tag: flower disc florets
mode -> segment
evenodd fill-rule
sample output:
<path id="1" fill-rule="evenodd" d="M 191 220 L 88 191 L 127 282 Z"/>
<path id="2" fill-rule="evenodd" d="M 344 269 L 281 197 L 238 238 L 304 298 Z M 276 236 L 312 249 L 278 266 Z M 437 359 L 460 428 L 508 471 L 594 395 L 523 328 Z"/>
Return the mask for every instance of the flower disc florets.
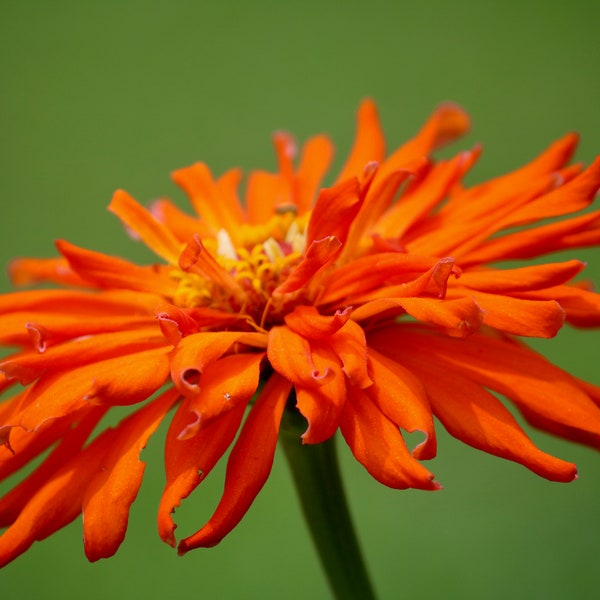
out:
<path id="1" fill-rule="evenodd" d="M 219 230 L 213 240 L 204 240 L 204 244 L 216 259 L 217 263 L 232 277 L 241 292 L 232 295 L 229 287 L 223 288 L 218 282 L 194 273 L 187 273 L 180 269 L 174 270 L 171 277 L 178 282 L 173 303 L 183 308 L 205 307 L 248 316 L 256 329 L 264 329 L 275 323 L 283 323 L 283 316 L 292 304 L 306 298 L 300 291 L 292 298 L 274 293 L 300 262 L 305 249 L 305 219 L 298 219 L 293 209 L 287 209 L 274 216 L 267 226 L 255 227 L 247 226 L 235 236 L 244 244 L 236 247 L 229 232 L 224 229 Z M 260 235 L 269 237 L 261 239 Z"/>

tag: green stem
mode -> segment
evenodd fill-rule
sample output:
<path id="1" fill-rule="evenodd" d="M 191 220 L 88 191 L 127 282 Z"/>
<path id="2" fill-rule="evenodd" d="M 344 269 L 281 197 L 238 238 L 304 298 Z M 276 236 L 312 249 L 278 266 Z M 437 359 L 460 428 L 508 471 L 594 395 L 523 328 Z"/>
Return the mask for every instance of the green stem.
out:
<path id="1" fill-rule="evenodd" d="M 285 411 L 280 437 L 293 477 L 307 523 L 334 596 L 339 600 L 376 600 L 361 553 L 346 500 L 337 460 L 334 437 L 320 444 L 302 445 L 300 436 L 306 428 L 306 423 L 297 411 L 289 407 Z"/>

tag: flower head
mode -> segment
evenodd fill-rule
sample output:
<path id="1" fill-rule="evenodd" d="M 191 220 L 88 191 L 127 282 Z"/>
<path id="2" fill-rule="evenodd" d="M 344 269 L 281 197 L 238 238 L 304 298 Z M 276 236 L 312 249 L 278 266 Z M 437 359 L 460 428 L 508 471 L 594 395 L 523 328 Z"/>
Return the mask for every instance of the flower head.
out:
<path id="1" fill-rule="evenodd" d="M 244 202 L 238 201 L 239 170 L 232 170 L 215 179 L 202 162 L 175 172 L 173 178 L 189 197 L 197 216 L 188 216 L 167 200 L 156 201 L 148 211 L 122 190 L 115 194 L 108 208 L 161 259 L 148 267 L 58 241 L 59 259 L 16 259 L 9 270 L 15 284 L 53 282 L 56 288 L 15 292 L 0 297 L 0 339 L 17 350 L 0 361 L 0 387 L 9 391 L 0 407 L 0 477 L 5 478 L 46 452 L 41 464 L 0 500 L 0 565 L 8 562 L 83 513 L 84 547 L 90 561 L 113 555 L 124 538 L 130 507 L 138 492 L 145 466 L 138 456 L 162 420 L 170 420 L 165 446 L 166 483 L 158 512 L 159 535 L 175 546 L 173 512 L 207 475 L 232 444 L 223 495 L 211 519 L 195 533 L 179 541 L 179 552 L 217 544 L 243 517 L 270 474 L 283 411 L 299 411 L 306 421 L 303 444 L 320 444 L 340 430 L 352 453 L 374 478 L 391 488 L 436 490 L 440 487 L 422 461 L 436 456 L 434 417 L 456 438 L 476 448 L 519 463 L 549 480 L 568 482 L 576 477 L 575 466 L 538 449 L 494 392 L 510 400 L 533 427 L 600 448 L 600 389 L 564 372 L 523 344 L 521 337 L 553 337 L 566 321 L 581 328 L 600 325 L 600 299 L 584 281 L 572 282 L 585 266 L 576 260 L 502 268 L 503 261 L 538 257 L 556 251 L 600 243 L 600 211 L 571 215 L 589 207 L 600 185 L 600 159 L 587 168 L 567 165 L 577 139 L 566 135 L 524 168 L 471 188 L 461 182 L 480 154 L 478 147 L 447 160 L 432 161 L 433 151 L 467 131 L 469 118 L 456 105 L 441 105 L 414 138 L 388 155 L 374 104 L 368 100 L 360 106 L 355 144 L 339 176 L 329 188 L 319 188 L 333 155 L 330 141 L 324 136 L 313 137 L 303 147 L 297 162 L 295 141 L 286 133 L 274 135 L 278 172 L 252 171 L 247 181 Z M 125 405 L 131 413 L 114 427 L 104 427 L 102 417 Z M 414 449 L 406 446 L 402 432 L 423 432 L 422 441 Z"/>

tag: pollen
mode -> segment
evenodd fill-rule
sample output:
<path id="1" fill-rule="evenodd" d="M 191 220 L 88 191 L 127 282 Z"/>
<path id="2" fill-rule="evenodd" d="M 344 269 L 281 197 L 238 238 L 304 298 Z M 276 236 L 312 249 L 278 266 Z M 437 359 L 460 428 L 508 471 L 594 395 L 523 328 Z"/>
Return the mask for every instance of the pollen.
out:
<path id="1" fill-rule="evenodd" d="M 175 304 L 183 308 L 206 307 L 248 315 L 258 323 L 264 323 L 267 311 L 272 315 L 281 312 L 282 302 L 273 298 L 273 293 L 286 279 L 301 259 L 305 248 L 306 219 L 295 218 L 294 211 L 287 211 L 276 215 L 265 225 L 258 227 L 246 226 L 232 235 L 225 229 L 219 230 L 214 238 L 203 241 L 216 262 L 239 287 L 241 294 L 236 299 L 214 279 L 194 273 L 188 273 L 178 269 L 171 274 L 178 283 L 174 299 Z M 243 246 L 236 246 L 234 239 L 243 241 Z"/>

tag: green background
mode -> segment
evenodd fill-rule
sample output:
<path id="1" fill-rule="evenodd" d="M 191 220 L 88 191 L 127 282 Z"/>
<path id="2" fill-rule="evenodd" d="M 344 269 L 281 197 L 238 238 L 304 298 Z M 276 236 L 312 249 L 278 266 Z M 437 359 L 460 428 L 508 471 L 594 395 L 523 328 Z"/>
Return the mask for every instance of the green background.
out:
<path id="1" fill-rule="evenodd" d="M 183 196 L 168 179 L 171 170 L 204 159 L 217 174 L 231 166 L 273 168 L 270 133 L 284 127 L 303 140 L 314 133 L 329 132 L 338 148 L 338 167 L 352 142 L 355 110 L 361 98 L 369 95 L 377 100 L 391 148 L 413 134 L 438 102 L 451 99 L 463 105 L 473 117 L 473 131 L 456 149 L 483 142 L 485 152 L 471 179 L 477 181 L 516 168 L 570 129 L 584 135 L 577 158 L 589 162 L 600 149 L 599 3 L 507 0 L 501 4 L 434 0 L 426 2 L 238 2 L 146 1 L 64 2 L 3 0 L 0 4 L 0 203 L 0 258 L 3 266 L 12 255 L 53 255 L 53 240 L 60 237 L 99 250 L 145 261 L 151 256 L 129 239 L 105 208 L 115 188 L 125 188 L 143 203 L 165 194 L 183 203 Z M 440 433 L 440 453 L 430 466 L 446 489 L 438 493 L 392 491 L 375 483 L 340 446 L 351 506 L 380 598 L 596 598 L 598 561 L 600 460 L 595 452 L 534 433 L 541 448 L 578 463 L 581 479 L 569 485 L 552 484 L 515 465 L 478 453 Z M 79 521 L 39 545 L 0 572 L 0 594 L 13 600 L 36 598 L 88 599 L 113 598 L 325 598 L 329 595 L 301 518 L 283 457 L 278 454 L 270 480 L 243 522 L 219 547 L 180 558 L 156 536 L 155 513 L 162 486 L 161 443 L 157 437 L 145 452 L 148 476 L 133 508 L 127 540 L 114 558 L 91 565 L 84 559 Z M 536 345 L 563 367 L 598 384 L 598 333 L 563 331 L 556 340 Z M 222 473 L 216 473 L 178 510 L 179 532 L 192 533 L 209 516 L 219 496 Z M 590 262 L 589 275 L 600 282 L 600 252 L 575 253 Z"/>

